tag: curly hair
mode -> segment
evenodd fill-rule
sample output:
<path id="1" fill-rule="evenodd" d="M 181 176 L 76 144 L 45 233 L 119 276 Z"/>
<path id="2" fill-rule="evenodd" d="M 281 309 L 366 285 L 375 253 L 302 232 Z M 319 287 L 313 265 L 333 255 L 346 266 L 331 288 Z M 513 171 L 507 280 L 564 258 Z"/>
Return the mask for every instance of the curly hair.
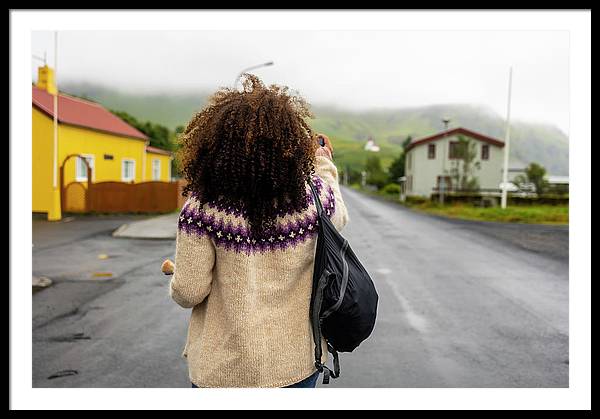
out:
<path id="1" fill-rule="evenodd" d="M 300 211 L 307 207 L 306 181 L 313 175 L 315 152 L 318 146 L 307 121 L 312 115 L 305 100 L 296 94 L 291 94 L 288 87 L 273 85 L 266 87 L 255 75 L 243 74 L 243 90 L 232 88 L 220 88 L 210 99 L 206 107 L 194 115 L 179 138 L 180 145 L 178 156 L 183 175 L 188 182 L 183 191 L 184 196 L 193 195 L 201 204 L 214 203 L 240 209 L 248 220 L 251 233 L 257 235 L 274 226 L 276 218 L 284 209 Z"/>

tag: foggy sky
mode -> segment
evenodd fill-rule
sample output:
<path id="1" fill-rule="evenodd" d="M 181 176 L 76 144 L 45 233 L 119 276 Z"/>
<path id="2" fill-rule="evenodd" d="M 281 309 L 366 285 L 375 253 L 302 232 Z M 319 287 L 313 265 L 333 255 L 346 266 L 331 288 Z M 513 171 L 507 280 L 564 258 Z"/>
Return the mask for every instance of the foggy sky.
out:
<path id="1" fill-rule="evenodd" d="M 219 86 L 231 85 L 242 68 L 273 60 L 275 65 L 253 71 L 267 83 L 284 84 L 296 89 L 310 102 L 316 104 L 330 104 L 350 109 L 390 108 L 453 103 L 468 103 L 488 106 L 504 117 L 506 113 L 508 74 L 508 66 L 514 66 L 512 112 L 514 119 L 554 124 L 569 134 L 569 34 L 564 31 L 357 31 L 65 31 L 59 32 L 58 81 L 88 81 L 126 90 L 146 92 L 212 90 Z M 32 37 L 32 54 L 41 55 L 47 52 L 49 66 L 54 64 L 53 32 L 33 32 Z M 32 79 L 36 80 L 39 61 L 32 59 Z"/>

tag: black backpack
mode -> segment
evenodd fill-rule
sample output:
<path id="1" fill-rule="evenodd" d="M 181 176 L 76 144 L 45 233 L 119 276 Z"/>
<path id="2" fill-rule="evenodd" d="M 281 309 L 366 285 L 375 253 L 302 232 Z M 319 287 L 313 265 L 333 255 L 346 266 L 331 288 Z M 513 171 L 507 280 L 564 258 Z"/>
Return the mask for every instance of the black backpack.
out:
<path id="1" fill-rule="evenodd" d="M 338 352 L 351 352 L 371 334 L 375 324 L 378 300 L 378 296 L 372 280 L 350 247 L 347 240 L 342 237 L 328 217 L 323 215 L 323 208 L 317 192 L 313 184 L 309 182 L 318 215 L 318 230 L 310 310 L 310 315 L 315 345 L 315 366 L 319 372 L 323 373 L 323 384 L 329 384 L 329 377 L 336 378 L 340 376 L 340 370 Z M 321 363 L 322 352 L 321 337 L 325 337 L 328 351 L 333 355 L 334 367 L 333 371 Z"/>

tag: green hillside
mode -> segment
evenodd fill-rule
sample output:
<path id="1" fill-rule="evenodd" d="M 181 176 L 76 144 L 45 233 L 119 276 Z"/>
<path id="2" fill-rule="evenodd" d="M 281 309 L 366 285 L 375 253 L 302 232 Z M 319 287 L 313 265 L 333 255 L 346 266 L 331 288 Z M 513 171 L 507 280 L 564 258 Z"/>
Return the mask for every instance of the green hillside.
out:
<path id="1" fill-rule="evenodd" d="M 195 111 L 200 109 L 206 102 L 207 95 L 201 92 L 197 94 L 180 94 L 172 93 L 141 94 L 128 93 L 88 83 L 61 84 L 61 91 L 75 95 L 95 101 L 110 109 L 125 111 L 140 120 L 146 120 L 163 125 L 173 130 L 179 125 L 184 125 L 192 116 Z"/>
<path id="2" fill-rule="evenodd" d="M 340 167 L 347 164 L 360 171 L 367 157 L 371 153 L 363 150 L 365 142 L 370 135 L 381 148 L 380 155 L 384 168 L 402 151 L 401 144 L 408 134 L 414 138 L 434 133 L 443 130 L 442 117 L 451 117 L 451 127 L 461 126 L 499 138 L 504 138 L 504 122 L 501 116 L 486 108 L 472 105 L 454 105 L 450 104 L 396 109 L 381 109 L 359 112 L 353 112 L 328 106 L 313 106 L 315 118 L 311 123 L 314 129 L 330 136 L 334 143 L 336 161 Z M 126 93 L 91 84 L 66 84 L 61 87 L 66 92 L 94 100 L 111 109 L 125 111 L 141 120 L 147 120 L 164 125 L 172 129 L 179 125 L 185 125 L 192 115 L 206 103 L 207 93 L 139 94 Z M 511 125 L 511 166 L 516 167 L 524 166 L 531 161 L 540 162 L 552 175 L 568 175 L 569 140 L 567 136 L 557 128 L 550 125 L 516 122 Z"/>
<path id="3" fill-rule="evenodd" d="M 390 160 L 390 155 L 395 156 L 401 151 L 400 143 L 409 135 L 415 138 L 435 133 L 443 129 L 442 117 L 451 117 L 451 126 L 462 126 L 500 139 L 504 139 L 504 120 L 490 110 L 472 105 L 438 105 L 432 106 L 391 110 L 376 110 L 358 113 L 338 110 L 333 108 L 314 107 L 316 118 L 312 124 L 315 129 L 327 133 L 335 141 L 336 149 L 357 151 L 349 163 L 360 161 L 364 162 L 364 156 L 370 152 L 358 153 L 370 135 L 381 148 L 382 161 L 385 167 Z M 568 175 L 568 160 L 569 144 L 567 136 L 556 128 L 546 125 L 515 122 L 511 130 L 511 166 L 516 167 L 524 166 L 531 161 L 539 162 L 547 168 L 549 173 L 557 175 Z"/>

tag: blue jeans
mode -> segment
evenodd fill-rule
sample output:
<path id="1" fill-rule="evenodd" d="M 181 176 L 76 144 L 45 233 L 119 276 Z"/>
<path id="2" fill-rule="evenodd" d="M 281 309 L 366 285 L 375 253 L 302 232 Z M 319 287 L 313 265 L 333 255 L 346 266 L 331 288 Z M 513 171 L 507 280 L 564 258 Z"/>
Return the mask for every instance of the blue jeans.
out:
<path id="1" fill-rule="evenodd" d="M 307 378 L 299 382 L 286 387 L 287 388 L 315 388 L 319 376 L 319 372 L 317 370 L 314 374 Z M 192 383 L 192 388 L 199 388 L 194 384 Z"/>
<path id="2" fill-rule="evenodd" d="M 314 374 L 307 378 L 299 382 L 286 387 L 287 388 L 315 388 L 316 386 L 319 375 L 319 373 L 317 370 Z"/>

